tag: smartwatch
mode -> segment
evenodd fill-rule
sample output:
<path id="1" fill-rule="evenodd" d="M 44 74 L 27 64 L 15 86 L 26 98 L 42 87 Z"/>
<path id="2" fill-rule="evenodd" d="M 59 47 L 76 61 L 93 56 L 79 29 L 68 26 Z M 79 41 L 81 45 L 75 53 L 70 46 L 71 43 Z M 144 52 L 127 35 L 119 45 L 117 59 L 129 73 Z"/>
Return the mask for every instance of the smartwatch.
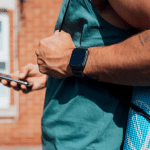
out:
<path id="1" fill-rule="evenodd" d="M 83 71 L 87 60 L 88 54 L 88 49 L 86 48 L 75 48 L 72 53 L 70 60 L 69 65 L 71 68 L 72 72 L 75 77 L 83 78 L 84 76 Z"/>

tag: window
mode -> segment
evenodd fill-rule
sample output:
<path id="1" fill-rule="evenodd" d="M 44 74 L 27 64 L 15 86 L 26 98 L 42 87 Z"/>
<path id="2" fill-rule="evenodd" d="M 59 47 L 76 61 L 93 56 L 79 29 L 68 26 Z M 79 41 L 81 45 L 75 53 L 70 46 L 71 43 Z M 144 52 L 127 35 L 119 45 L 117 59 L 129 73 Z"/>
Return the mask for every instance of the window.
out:
<path id="1" fill-rule="evenodd" d="M 2 51 L 2 22 L 0 20 L 0 51 Z"/>
<path id="2" fill-rule="evenodd" d="M 10 70 L 9 67 L 9 59 L 10 61 L 9 54 L 9 17 L 7 13 L 5 12 L 0 12 L 0 73 L 4 73 L 7 74 L 11 73 L 8 71 Z M 6 87 L 1 84 L 0 85 L 0 109 L 8 109 L 10 105 L 10 89 Z"/>

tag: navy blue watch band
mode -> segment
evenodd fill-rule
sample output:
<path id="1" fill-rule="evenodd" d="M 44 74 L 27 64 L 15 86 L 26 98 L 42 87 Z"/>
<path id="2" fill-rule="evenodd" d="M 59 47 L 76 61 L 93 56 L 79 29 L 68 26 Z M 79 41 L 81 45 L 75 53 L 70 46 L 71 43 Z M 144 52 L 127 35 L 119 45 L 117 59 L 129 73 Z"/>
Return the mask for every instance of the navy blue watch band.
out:
<path id="1" fill-rule="evenodd" d="M 72 70 L 73 75 L 79 78 L 83 78 L 84 77 L 83 70 L 73 69 Z"/>
<path id="2" fill-rule="evenodd" d="M 75 48 L 72 53 L 70 60 L 69 66 L 71 67 L 72 71 L 72 72 L 74 75 L 75 76 L 81 78 L 85 77 L 84 76 L 83 71 L 87 60 L 88 54 L 88 49 L 86 48 Z"/>

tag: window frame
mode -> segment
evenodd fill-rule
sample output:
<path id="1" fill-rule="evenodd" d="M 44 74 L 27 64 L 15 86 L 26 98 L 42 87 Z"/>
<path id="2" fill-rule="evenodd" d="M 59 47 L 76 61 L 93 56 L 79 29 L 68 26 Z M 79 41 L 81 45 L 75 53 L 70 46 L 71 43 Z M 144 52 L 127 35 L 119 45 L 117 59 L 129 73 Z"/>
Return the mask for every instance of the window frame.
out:
<path id="1" fill-rule="evenodd" d="M 0 62 L 5 62 L 6 66 L 5 64 L 6 69 L 4 73 L 3 70 L 0 70 L 1 73 L 9 74 L 10 72 L 10 53 L 9 55 L 10 51 L 10 29 L 9 16 L 7 12 L 0 12 L 0 22 L 3 22 L 1 23 L 2 33 L 2 52 L 0 49 Z M 0 117 L 3 117 L 4 116 L 4 112 L 6 113 L 5 117 L 9 116 L 10 118 L 10 113 L 7 113 L 6 111 L 10 112 L 11 108 L 12 109 L 10 105 L 11 99 L 11 92 L 9 88 L 5 87 L 4 87 L 7 93 L 7 96 L 2 98 L 7 102 L 5 103 L 1 103 L 0 110 Z"/>

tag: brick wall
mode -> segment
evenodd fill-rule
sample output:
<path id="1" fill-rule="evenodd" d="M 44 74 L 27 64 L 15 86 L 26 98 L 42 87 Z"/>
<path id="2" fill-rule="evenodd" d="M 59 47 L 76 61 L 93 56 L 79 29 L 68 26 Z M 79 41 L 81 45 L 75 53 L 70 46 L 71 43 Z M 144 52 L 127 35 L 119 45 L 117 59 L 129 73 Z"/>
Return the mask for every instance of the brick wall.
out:
<path id="1" fill-rule="evenodd" d="M 37 59 L 36 58 L 35 51 L 38 45 L 40 39 L 48 37 L 53 34 L 54 28 L 59 12 L 62 0 L 28 0 L 24 5 L 24 10 L 23 15 L 25 18 L 25 20 L 20 20 L 20 27 L 18 39 L 18 43 L 19 69 L 29 63 L 36 64 Z M 46 88 L 42 90 L 33 92 L 26 94 L 19 92 L 19 118 L 16 123 L 6 123 L 0 124 L 0 145 L 41 145 L 41 119 L 43 108 L 45 93 Z M 10 50 L 11 72 L 13 72 L 13 42 L 12 38 L 13 32 L 13 12 L 9 10 L 10 22 Z M 13 90 L 11 90 L 11 104 L 13 104 Z"/>

